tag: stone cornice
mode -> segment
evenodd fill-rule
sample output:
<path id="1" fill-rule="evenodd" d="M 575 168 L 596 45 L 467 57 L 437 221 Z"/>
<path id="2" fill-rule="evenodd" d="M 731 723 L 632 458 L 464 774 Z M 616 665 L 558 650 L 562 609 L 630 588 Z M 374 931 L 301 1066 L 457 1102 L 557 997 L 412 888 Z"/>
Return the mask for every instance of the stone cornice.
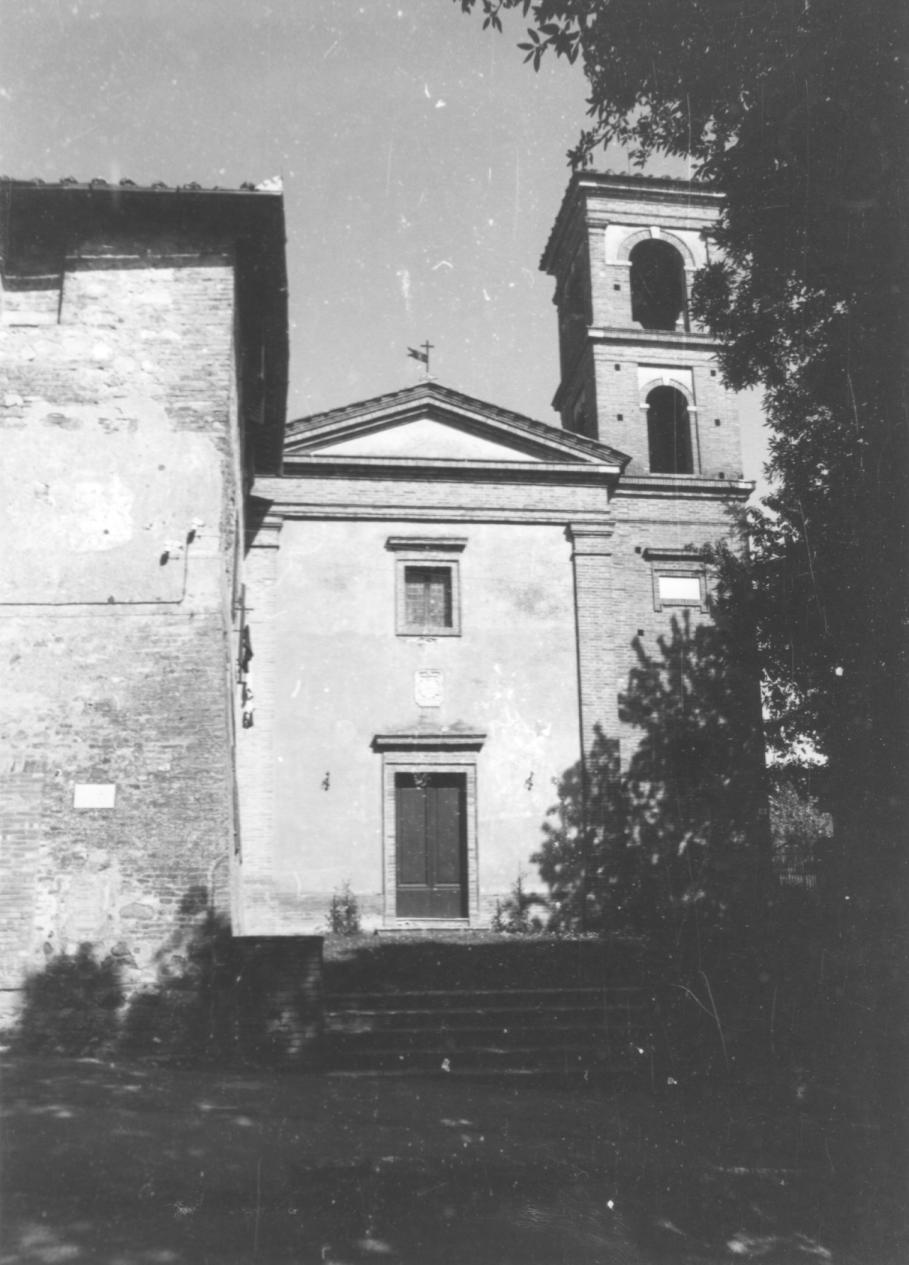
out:
<path id="1" fill-rule="evenodd" d="M 259 549 L 280 549 L 280 536 L 283 526 L 283 519 L 280 514 L 274 512 L 273 507 L 264 518 L 257 523 L 249 525 L 247 529 L 247 547 Z"/>
<path id="2" fill-rule="evenodd" d="M 570 506 L 538 509 L 534 508 L 515 509 L 490 506 L 454 507 L 449 503 L 434 505 L 410 506 L 403 503 L 390 503 L 364 506 L 360 502 L 339 500 L 335 503 L 296 501 L 277 502 L 273 508 L 284 520 L 373 521 L 403 520 L 416 523 L 475 523 L 530 524 L 548 526 L 564 526 L 570 521 L 578 523 L 595 523 L 601 520 L 601 510 L 580 511 Z"/>
<path id="3" fill-rule="evenodd" d="M 731 500 L 743 502 L 752 494 L 755 485 L 752 481 L 711 478 L 694 475 L 626 475 L 616 487 L 614 494 L 617 498 L 639 498 L 652 497 L 682 500 Z"/>
<path id="4" fill-rule="evenodd" d="M 663 548 L 647 546 L 642 551 L 642 555 L 645 560 L 652 561 L 699 562 L 705 558 L 705 549 L 695 547 L 667 547 Z"/>
<path id="5" fill-rule="evenodd" d="M 487 736 L 486 732 L 455 725 L 450 727 L 416 727 L 406 730 L 377 733 L 373 737 L 371 745 L 374 751 L 443 749 L 446 750 L 468 750 L 479 751 L 484 744 Z"/>
<path id="6" fill-rule="evenodd" d="M 598 344 L 607 344 L 613 346 L 635 346 L 643 348 L 660 347 L 669 347 L 713 351 L 721 345 L 719 341 L 706 334 L 680 331 L 650 331 L 638 328 L 590 326 L 587 331 L 589 341 Z"/>
<path id="7" fill-rule="evenodd" d="M 467 538 L 435 536 L 429 537 L 401 536 L 389 536 L 386 541 L 385 546 L 386 550 L 394 552 L 419 552 L 423 551 L 434 552 L 459 553 L 463 552 L 467 544 Z"/>
<path id="8" fill-rule="evenodd" d="M 600 556 L 607 557 L 612 554 L 612 538 L 614 530 L 614 522 L 607 520 L 597 522 L 581 523 L 573 522 L 566 528 L 566 535 L 572 545 L 572 556 Z"/>
<path id="9" fill-rule="evenodd" d="M 617 480 L 623 467 L 617 462 L 484 461 L 393 457 L 330 456 L 314 453 L 310 455 L 296 455 L 286 460 L 282 479 L 263 481 L 271 497 L 282 484 L 316 478 L 346 478 L 420 481 L 445 479 L 457 482 L 556 483 L 608 483 Z M 257 483 L 255 492 L 260 495 L 263 484 Z"/>
<path id="10" fill-rule="evenodd" d="M 707 224 L 714 221 L 723 203 L 723 194 L 714 188 L 687 180 L 583 171 L 574 173 L 569 182 L 540 262 L 541 271 L 553 272 L 570 230 L 572 219 L 582 207 L 588 221 L 603 214 L 600 208 L 591 208 L 593 200 L 608 200 L 617 203 L 654 204 L 688 213 L 684 218 L 700 218 Z M 616 222 L 614 214 L 609 222 Z"/>

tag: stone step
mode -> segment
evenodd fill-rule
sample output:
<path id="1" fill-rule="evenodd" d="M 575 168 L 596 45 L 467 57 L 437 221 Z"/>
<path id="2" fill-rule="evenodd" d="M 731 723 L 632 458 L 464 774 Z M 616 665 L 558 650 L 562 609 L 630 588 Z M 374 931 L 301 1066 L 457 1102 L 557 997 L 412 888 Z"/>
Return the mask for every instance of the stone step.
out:
<path id="1" fill-rule="evenodd" d="M 425 1070 L 580 1070 L 593 1067 L 638 1067 L 649 1044 L 650 995 L 646 989 L 565 988 L 559 989 L 394 990 L 329 996 L 326 1000 L 325 1023 L 326 1066 L 335 1070 L 390 1071 Z"/>
<path id="2" fill-rule="evenodd" d="M 397 1050 L 381 1048 L 367 1051 L 354 1049 L 336 1051 L 328 1063 L 329 1070 L 344 1071 L 399 1073 L 416 1072 L 464 1073 L 501 1072 L 532 1074 L 545 1071 L 563 1073 L 606 1072 L 615 1077 L 649 1077 L 649 1060 L 634 1049 L 618 1052 L 601 1051 L 586 1045 L 541 1046 L 537 1045 L 507 1047 L 502 1045 L 485 1044 L 454 1051 L 442 1049 Z"/>
<path id="3" fill-rule="evenodd" d="M 485 1009 L 537 1009 L 558 1006 L 573 1006 L 621 1008 L 647 1006 L 650 994 L 640 988 L 614 989 L 579 987 L 558 989 L 455 989 L 439 990 L 423 989 L 328 993 L 325 999 L 326 1008 L 330 1010 L 368 1009 L 427 1010 L 460 1009 L 471 1007 Z"/>
<path id="4" fill-rule="evenodd" d="M 337 1008 L 328 1004 L 325 1009 L 326 1018 L 340 1027 L 356 1024 L 377 1027 L 428 1027 L 442 1025 L 447 1027 L 470 1026 L 478 1022 L 520 1026 L 554 1025 L 574 1022 L 598 1028 L 626 1027 L 644 1022 L 651 1012 L 645 1004 L 631 1008 L 597 1005 L 584 1006 L 574 1005 L 513 1007 L 469 1005 L 443 1008 L 376 1007 L 370 1006 Z"/>
<path id="5" fill-rule="evenodd" d="M 415 1028 L 411 1027 L 355 1028 L 340 1029 L 332 1025 L 326 1026 L 326 1039 L 334 1049 L 361 1047 L 378 1048 L 415 1049 L 420 1048 L 463 1049 L 489 1042 L 506 1045 L 526 1044 L 544 1048 L 568 1044 L 595 1045 L 607 1048 L 623 1046 L 633 1039 L 628 1028 L 607 1029 L 583 1024 L 559 1025 L 551 1028 L 486 1024 L 476 1024 L 470 1027 L 448 1028 L 442 1026 Z"/>
<path id="6" fill-rule="evenodd" d="M 560 997 L 547 1000 L 529 996 L 525 999 L 517 997 L 508 998 L 486 997 L 474 994 L 464 994 L 434 1002 L 417 996 L 399 995 L 393 998 L 370 996 L 356 999 L 328 997 L 325 1001 L 325 1011 L 340 1015 L 351 1013 L 381 1015 L 398 1015 L 457 1016 L 465 1014 L 494 1014 L 522 1016 L 549 1014 L 580 1014 L 601 1016 L 619 1016 L 636 1015 L 649 1012 L 648 998 L 618 1000 L 595 997 L 573 999 Z"/>
<path id="7" fill-rule="evenodd" d="M 640 946 L 613 940 L 606 944 L 600 941 L 525 937 L 504 937 L 482 932 L 476 940 L 463 932 L 445 934 L 430 932 L 418 939 L 410 935 L 401 940 L 396 933 L 358 938 L 346 943 L 340 939 L 326 941 L 324 980 L 326 993 L 383 992 L 398 990 L 472 990 L 547 989 L 558 992 L 572 986 L 601 990 L 605 987 L 648 986 L 647 962 Z"/>
<path id="8" fill-rule="evenodd" d="M 603 1032 L 636 1030 L 646 1024 L 646 1011 L 604 1014 L 603 1009 L 562 1008 L 555 1010 L 485 1010 L 477 1008 L 439 1011 L 411 1010 L 360 1010 L 326 1011 L 325 1028 L 329 1032 L 428 1031 L 470 1031 L 478 1028 L 513 1029 L 542 1032 L 557 1032 L 564 1028 L 578 1028 L 587 1031 Z"/>

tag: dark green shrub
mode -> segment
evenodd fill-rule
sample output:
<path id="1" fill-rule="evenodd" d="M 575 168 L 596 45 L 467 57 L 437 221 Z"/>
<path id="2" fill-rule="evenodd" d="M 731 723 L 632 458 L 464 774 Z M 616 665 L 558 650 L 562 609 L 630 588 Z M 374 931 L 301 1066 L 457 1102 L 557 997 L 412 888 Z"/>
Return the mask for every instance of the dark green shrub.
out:
<path id="1" fill-rule="evenodd" d="M 334 893 L 331 900 L 328 917 L 329 929 L 332 934 L 344 936 L 353 936 L 359 934 L 361 929 L 359 908 L 357 899 L 350 885 L 349 881 L 345 881 Z"/>
<path id="2" fill-rule="evenodd" d="M 497 901 L 495 913 L 492 920 L 492 929 L 500 933 L 524 935 L 541 933 L 544 929 L 544 923 L 541 917 L 530 913 L 534 906 L 545 909 L 547 904 L 546 899 L 537 893 L 525 891 L 523 875 L 519 872 L 510 895 L 503 901 Z"/>
<path id="3" fill-rule="evenodd" d="M 45 968 L 29 977 L 24 986 L 24 1004 L 16 1035 L 17 1041 L 29 1052 L 83 1055 L 104 1047 L 116 1037 L 118 1028 L 118 1011 L 124 999 L 118 963 L 109 956 L 99 961 L 91 945 L 84 942 L 74 955 L 60 954 L 50 958 Z"/>

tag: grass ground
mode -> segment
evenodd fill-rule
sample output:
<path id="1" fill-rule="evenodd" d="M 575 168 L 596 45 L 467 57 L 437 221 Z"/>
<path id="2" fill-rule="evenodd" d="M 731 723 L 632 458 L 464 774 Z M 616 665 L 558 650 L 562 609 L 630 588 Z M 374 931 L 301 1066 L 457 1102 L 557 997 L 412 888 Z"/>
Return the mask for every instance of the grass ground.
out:
<path id="1" fill-rule="evenodd" d="M 846 1242 L 876 1227 L 857 1223 L 840 1178 L 851 1139 L 791 1101 L 769 1105 L 764 1095 L 714 1092 L 680 1098 L 570 1084 L 511 1079 L 342 1077 L 172 1068 L 143 1062 L 7 1057 L 2 1060 L 4 1109 L 2 1265 L 212 1265 L 383 1262 L 419 1265 L 635 1265 L 670 1261 L 693 1265 L 755 1259 L 767 1265 L 830 1261 L 837 1265 L 892 1265 L 906 1259 L 882 1238 L 871 1256 Z"/>

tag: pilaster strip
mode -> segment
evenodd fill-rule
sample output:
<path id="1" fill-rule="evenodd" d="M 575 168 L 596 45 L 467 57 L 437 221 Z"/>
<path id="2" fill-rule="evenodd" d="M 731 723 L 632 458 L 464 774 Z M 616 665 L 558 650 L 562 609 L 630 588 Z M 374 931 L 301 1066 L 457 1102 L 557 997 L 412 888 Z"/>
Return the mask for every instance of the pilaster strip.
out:
<path id="1" fill-rule="evenodd" d="M 612 522 L 605 519 L 596 525 L 572 523 L 566 531 L 572 547 L 576 625 L 581 747 L 586 754 L 591 745 L 596 725 L 600 724 L 608 735 L 614 732 L 617 724 L 616 713 L 615 650 L 611 618 L 613 601 Z"/>

